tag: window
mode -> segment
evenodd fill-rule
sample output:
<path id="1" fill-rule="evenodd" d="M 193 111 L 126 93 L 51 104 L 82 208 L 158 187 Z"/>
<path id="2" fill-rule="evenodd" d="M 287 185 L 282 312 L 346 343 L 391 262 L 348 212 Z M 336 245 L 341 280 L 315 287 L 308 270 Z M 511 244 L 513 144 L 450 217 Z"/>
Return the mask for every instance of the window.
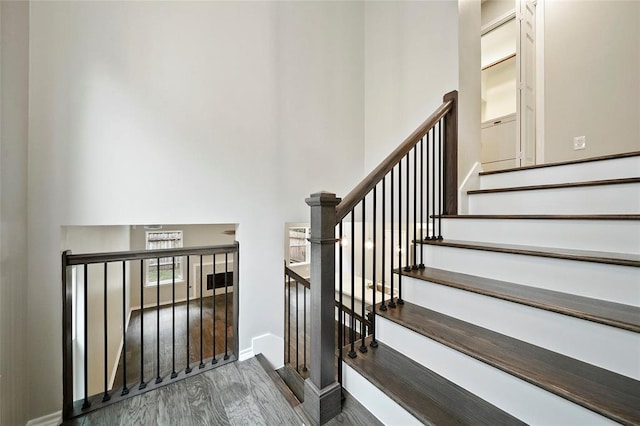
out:
<path id="1" fill-rule="evenodd" d="M 289 229 L 289 261 L 290 265 L 310 263 L 310 243 L 308 239 L 310 238 L 310 227 L 296 227 Z"/>
<path id="2" fill-rule="evenodd" d="M 183 235 L 182 231 L 146 231 L 146 249 L 150 250 L 180 248 L 183 247 Z M 168 284 L 172 283 L 173 275 L 173 257 L 159 258 L 160 284 Z M 158 281 L 158 259 L 150 259 L 146 261 L 146 285 L 150 286 L 157 285 Z M 175 257 L 175 281 L 183 281 L 183 257 Z"/>

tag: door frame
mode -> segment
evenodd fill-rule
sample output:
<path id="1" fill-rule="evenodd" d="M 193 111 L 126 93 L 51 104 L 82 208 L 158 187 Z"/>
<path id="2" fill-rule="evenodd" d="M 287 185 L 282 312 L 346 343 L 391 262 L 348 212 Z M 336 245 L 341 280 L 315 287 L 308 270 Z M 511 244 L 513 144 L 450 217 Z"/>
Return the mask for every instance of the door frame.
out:
<path id="1" fill-rule="evenodd" d="M 535 106 L 536 110 L 534 128 L 535 126 L 535 164 L 540 164 L 544 163 L 544 135 L 545 133 L 544 108 L 544 20 L 545 0 L 533 0 L 536 7 L 535 16 L 535 33 L 536 37 L 535 52 Z M 514 9 L 502 15 L 485 25 L 481 27 L 480 37 L 514 18 L 519 22 L 520 0 L 514 0 Z M 518 126 L 516 137 L 516 155 L 518 163 L 520 163 L 520 131 Z M 521 62 L 516 54 L 516 66 L 517 84 L 519 81 Z M 519 27 L 516 36 L 517 50 L 519 54 L 520 34 Z M 520 108 L 517 104 L 516 118 L 520 123 Z M 519 104 L 519 93 L 516 100 Z M 520 91 L 517 86 L 516 90 Z"/>

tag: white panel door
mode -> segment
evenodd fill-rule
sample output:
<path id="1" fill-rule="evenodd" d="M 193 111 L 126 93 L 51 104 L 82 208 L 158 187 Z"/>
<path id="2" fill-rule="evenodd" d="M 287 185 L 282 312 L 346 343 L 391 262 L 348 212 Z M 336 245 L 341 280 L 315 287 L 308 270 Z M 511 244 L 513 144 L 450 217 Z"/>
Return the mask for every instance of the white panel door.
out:
<path id="1" fill-rule="evenodd" d="M 535 164 L 535 95 L 535 51 L 536 47 L 535 40 L 535 22 L 536 6 L 534 0 L 518 0 L 518 20 L 519 26 L 517 47 L 518 71 L 518 80 L 517 84 L 518 90 L 517 111 L 518 121 L 518 145 L 520 165 L 523 166 Z"/>

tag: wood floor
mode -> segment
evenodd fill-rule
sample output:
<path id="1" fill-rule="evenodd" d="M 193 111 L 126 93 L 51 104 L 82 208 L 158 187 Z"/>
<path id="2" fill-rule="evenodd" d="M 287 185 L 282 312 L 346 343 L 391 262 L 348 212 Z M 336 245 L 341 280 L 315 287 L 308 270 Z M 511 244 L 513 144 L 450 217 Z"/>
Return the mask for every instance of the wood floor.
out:
<path id="1" fill-rule="evenodd" d="M 213 319 L 213 297 L 202 298 L 202 317 L 200 313 L 200 298 L 189 302 L 189 365 L 196 371 L 201 359 L 200 338 L 202 329 L 202 362 L 211 361 L 215 341 L 216 359 L 222 359 L 225 355 L 233 352 L 233 294 L 229 292 L 225 303 L 225 294 L 215 296 L 215 327 Z M 121 356 L 114 382 L 114 389 L 122 387 L 123 363 L 126 358 L 127 383 L 130 388 L 140 383 L 141 354 L 144 353 L 144 381 L 153 382 L 158 375 L 157 314 L 156 308 L 146 308 L 142 319 L 140 310 L 132 312 L 127 332 L 127 344 L 125 358 Z M 187 366 L 187 302 L 177 303 L 175 310 L 175 348 L 172 334 L 173 312 L 171 306 L 160 307 L 159 312 L 160 336 L 160 366 L 159 373 L 161 377 L 168 377 L 173 371 L 172 359 L 175 359 L 175 372 L 183 371 Z M 141 350 L 140 327 L 141 319 L 144 323 L 144 344 Z M 227 321 L 225 324 L 225 304 L 226 303 Z"/>
<path id="2" fill-rule="evenodd" d="M 66 424 L 79 426 L 102 425 L 259 425 L 307 425 L 312 424 L 304 413 L 300 404 L 291 403 L 279 389 L 255 357 L 243 362 L 234 362 L 147 393 L 127 399 L 68 422 Z M 342 413 L 327 424 L 331 426 L 342 425 L 369 425 L 374 426 L 382 424 L 353 398 L 346 394 Z"/>

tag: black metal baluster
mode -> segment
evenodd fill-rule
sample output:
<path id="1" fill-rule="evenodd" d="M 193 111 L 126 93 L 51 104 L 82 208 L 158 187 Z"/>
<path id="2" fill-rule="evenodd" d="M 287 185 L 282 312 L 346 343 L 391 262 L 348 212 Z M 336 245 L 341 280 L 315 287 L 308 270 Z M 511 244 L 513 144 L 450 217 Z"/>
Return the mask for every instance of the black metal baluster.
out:
<path id="1" fill-rule="evenodd" d="M 160 258 L 157 258 L 157 287 L 156 285 L 157 300 L 156 310 L 157 316 L 157 328 L 156 339 L 157 345 L 156 349 L 157 359 L 157 376 L 155 382 L 156 384 L 162 382 L 162 379 L 160 375 L 160 318 L 159 320 L 160 312 Z"/>
<path id="2" fill-rule="evenodd" d="M 307 302 L 306 293 L 307 289 L 306 286 L 303 286 L 303 372 L 307 372 L 307 366 L 306 368 L 307 363 L 306 340 L 307 335 L 306 330 L 306 320 L 307 316 L 306 311 Z"/>
<path id="3" fill-rule="evenodd" d="M 140 261 L 140 340 L 141 344 L 140 355 L 140 383 L 139 387 L 140 391 L 148 386 L 144 380 L 144 261 L 142 258 Z"/>
<path id="4" fill-rule="evenodd" d="M 391 238 L 390 244 L 391 248 L 390 253 L 390 293 L 389 302 L 387 306 L 390 308 L 395 308 L 396 306 L 394 299 L 394 260 L 396 249 L 394 236 L 395 232 L 394 211 L 394 193 L 395 189 L 394 184 L 394 168 L 391 171 L 391 178 L 390 187 L 391 191 L 390 198 L 390 204 Z"/>
<path id="5" fill-rule="evenodd" d="M 177 373 L 175 370 L 175 255 L 172 258 L 172 371 L 171 376 L 172 379 L 177 377 Z"/>
<path id="6" fill-rule="evenodd" d="M 224 360 L 228 360 L 230 357 L 228 353 L 228 253 L 225 253 L 225 274 L 224 278 L 225 290 L 225 354 L 223 358 Z M 234 274 L 239 272 L 235 271 L 234 270 Z"/>
<path id="7" fill-rule="evenodd" d="M 345 311 L 343 311 L 342 320 L 343 337 L 343 341 L 342 345 L 344 348 L 347 344 L 346 327 L 347 322 L 346 317 L 347 315 Z"/>
<path id="8" fill-rule="evenodd" d="M 190 347 L 189 349 L 190 341 L 190 322 L 189 324 L 190 319 L 189 315 L 190 295 L 190 256 L 186 256 L 187 260 L 187 270 L 186 291 L 187 299 L 186 304 L 187 322 L 186 345 L 186 354 L 187 366 L 185 369 L 185 374 L 189 374 L 192 370 L 190 366 Z"/>
<path id="9" fill-rule="evenodd" d="M 348 354 L 350 358 L 355 358 L 357 355 L 355 351 L 355 324 L 353 314 L 355 311 L 355 270 L 354 266 L 355 260 L 355 219 L 354 214 L 355 208 L 351 210 L 351 267 L 350 271 L 351 281 L 351 296 L 350 294 L 351 302 L 350 329 L 350 350 Z"/>
<path id="10" fill-rule="evenodd" d="M 424 136 L 420 141 L 420 241 L 424 241 L 424 215 L 423 217 L 424 209 L 424 178 L 423 174 L 424 164 Z M 418 245 L 415 247 L 420 247 L 420 260 L 419 269 L 424 269 L 425 267 L 423 260 L 423 252 L 422 245 Z"/>
<path id="11" fill-rule="evenodd" d="M 402 296 L 402 261 L 403 257 L 402 240 L 402 172 L 401 174 L 402 166 L 402 158 L 399 162 L 398 189 L 398 218 L 399 228 L 398 232 L 399 236 L 399 243 L 398 250 L 399 254 L 398 265 L 398 296 L 395 302 L 400 305 L 404 303 Z M 408 169 L 409 171 L 408 157 L 407 153 L 407 174 L 406 178 L 407 192 L 407 224 L 406 222 L 407 229 L 406 233 L 407 241 L 407 248 L 409 243 L 408 239 L 409 237 L 409 216 L 408 218 L 409 201 L 408 196 L 409 178 Z M 408 248 L 405 258 L 407 265 L 404 269 L 406 271 L 410 271 L 409 261 L 409 257 Z"/>
<path id="12" fill-rule="evenodd" d="M 126 362 L 127 344 L 126 338 L 127 332 L 126 315 L 127 317 L 126 308 L 126 261 L 122 261 L 122 285 L 123 289 L 122 302 L 122 318 L 123 340 L 122 358 L 123 362 L 123 387 L 121 395 L 125 395 L 129 393 L 129 390 L 127 386 L 127 364 Z"/>
<path id="13" fill-rule="evenodd" d="M 426 220 L 427 234 L 424 240 L 431 240 L 429 223 L 430 221 L 430 205 L 429 201 L 430 175 L 430 165 L 429 161 L 430 155 L 430 142 L 429 144 L 430 138 L 431 130 L 429 130 L 426 135 L 426 161 L 425 159 L 426 167 L 425 175 L 426 179 L 425 185 L 426 193 L 425 191 L 426 207 Z"/>
<path id="14" fill-rule="evenodd" d="M 414 164 L 413 173 L 413 261 L 412 270 L 418 270 L 417 253 L 417 146 L 414 146 L 413 151 L 413 166 Z"/>
<path id="15" fill-rule="evenodd" d="M 443 165 L 443 153 L 442 149 L 443 145 L 442 136 L 442 128 L 443 118 L 439 122 L 439 185 L 438 210 L 438 228 L 439 232 L 438 235 L 438 240 L 442 240 L 442 216 L 443 212 L 442 205 L 442 195 Z"/>
<path id="16" fill-rule="evenodd" d="M 385 302 L 386 290 L 386 272 L 385 265 L 386 243 L 386 223 L 385 219 L 386 215 L 386 177 L 383 177 L 382 182 L 382 245 L 381 244 L 382 251 L 381 258 L 382 266 L 381 270 L 382 288 L 382 299 L 380 307 L 380 310 L 384 311 L 388 310 Z"/>
<path id="17" fill-rule="evenodd" d="M 287 276 L 288 284 L 288 302 L 287 304 L 289 313 L 288 314 L 288 331 L 287 335 L 288 345 L 287 344 L 288 352 L 287 361 L 290 365 L 291 363 L 291 327 L 291 278 L 288 274 Z"/>
<path id="18" fill-rule="evenodd" d="M 295 315 L 296 335 L 295 341 L 296 343 L 296 371 L 299 372 L 299 303 L 299 282 L 295 279 L 296 288 L 295 295 L 296 299 L 295 308 Z"/>
<path id="19" fill-rule="evenodd" d="M 342 369 L 343 347 L 345 346 L 344 337 L 344 315 L 342 299 L 343 291 L 343 247 L 344 243 L 343 224 L 342 219 L 339 223 L 339 233 L 340 237 L 339 252 L 339 264 L 338 268 L 339 278 L 339 293 L 338 297 L 339 301 L 338 306 L 338 321 L 339 319 L 338 336 L 339 347 L 338 354 L 338 380 L 342 386 Z"/>
<path id="20" fill-rule="evenodd" d="M 203 360 L 203 257 L 204 256 L 200 255 L 200 361 L 199 368 L 201 369 L 205 367 Z"/>
<path id="21" fill-rule="evenodd" d="M 212 364 L 216 364 L 218 361 L 216 357 L 216 330 L 215 326 L 216 314 L 216 294 L 215 273 L 216 257 L 215 252 L 212 256 L 212 289 L 213 293 L 212 298 L 212 355 Z"/>
<path id="22" fill-rule="evenodd" d="M 108 265 L 106 261 L 104 264 L 104 392 L 102 402 L 110 401 L 111 397 L 108 391 L 108 366 L 107 368 L 108 360 L 108 318 L 107 288 L 107 267 Z"/>
<path id="23" fill-rule="evenodd" d="M 84 359 L 84 399 L 82 407 L 82 410 L 89 408 L 91 404 L 88 398 L 88 328 L 88 311 L 87 307 L 88 299 L 88 265 L 84 263 L 84 293 L 83 297 L 84 301 L 83 313 L 84 317 L 84 349 L 83 353 Z"/>
<path id="24" fill-rule="evenodd" d="M 362 201 L 362 233 L 361 237 L 362 241 L 361 251 L 362 257 L 362 270 L 361 311 L 361 315 L 363 319 L 365 318 L 366 292 L 366 267 L 365 269 L 366 250 L 366 194 Z M 360 331 L 361 339 L 361 345 L 359 349 L 362 353 L 367 352 L 367 348 L 365 344 L 365 336 L 364 321 L 361 321 Z"/>
<path id="25" fill-rule="evenodd" d="M 436 173 L 435 175 L 436 167 L 436 153 L 435 148 L 436 140 L 435 125 L 433 129 L 432 148 L 432 189 L 431 187 L 432 195 L 432 209 L 433 213 L 432 220 L 433 225 L 432 228 L 432 235 L 431 239 L 434 240 L 436 239 L 436 224 L 435 220 L 436 210 L 435 196 L 436 192 Z"/>
<path id="26" fill-rule="evenodd" d="M 377 290 L 376 273 L 376 266 L 377 226 L 376 220 L 377 212 L 377 184 L 373 190 L 373 243 L 372 252 L 373 256 L 372 261 L 372 279 L 373 283 L 372 308 L 372 339 L 370 345 L 371 347 L 375 348 L 378 346 L 378 342 L 376 340 L 375 327 L 376 305 L 376 294 Z M 384 179 L 383 182 L 384 185 Z"/>
<path id="27" fill-rule="evenodd" d="M 399 238 L 398 245 L 399 258 L 398 261 L 398 288 L 401 284 L 403 265 L 402 267 L 402 259 L 403 243 L 402 239 L 403 235 L 402 226 L 402 217 L 403 219 L 402 210 L 402 158 L 398 163 L 398 226 L 399 224 L 398 233 Z"/>
<path id="28" fill-rule="evenodd" d="M 408 152 L 406 158 L 406 201 L 407 205 L 406 212 L 406 228 L 405 245 L 406 251 L 405 255 L 406 265 L 404 269 L 405 273 L 411 271 L 410 260 L 410 195 L 410 157 Z M 401 294 L 401 285 L 399 285 L 399 290 Z M 401 296 L 399 297 L 401 300 Z"/>

